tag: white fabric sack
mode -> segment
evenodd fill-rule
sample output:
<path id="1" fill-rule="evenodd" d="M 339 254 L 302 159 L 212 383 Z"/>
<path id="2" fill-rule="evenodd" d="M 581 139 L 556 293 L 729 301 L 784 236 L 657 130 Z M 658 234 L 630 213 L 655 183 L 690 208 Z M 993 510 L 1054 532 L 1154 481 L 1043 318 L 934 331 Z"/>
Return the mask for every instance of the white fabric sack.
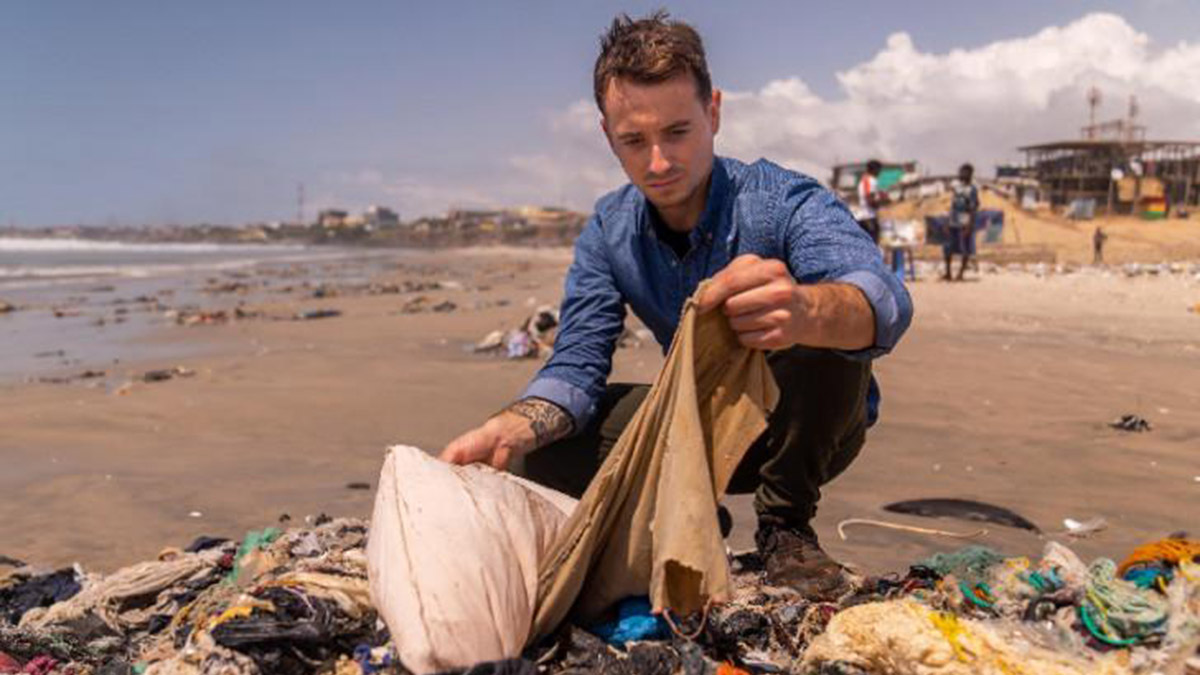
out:
<path id="1" fill-rule="evenodd" d="M 468 667 L 478 662 L 519 656 L 529 637 L 538 589 L 538 568 L 577 502 L 573 498 L 483 465 L 455 466 L 438 460 L 413 446 L 394 446 L 388 451 L 380 477 L 367 550 L 370 589 L 373 602 L 390 631 L 402 663 L 416 674 Z"/>

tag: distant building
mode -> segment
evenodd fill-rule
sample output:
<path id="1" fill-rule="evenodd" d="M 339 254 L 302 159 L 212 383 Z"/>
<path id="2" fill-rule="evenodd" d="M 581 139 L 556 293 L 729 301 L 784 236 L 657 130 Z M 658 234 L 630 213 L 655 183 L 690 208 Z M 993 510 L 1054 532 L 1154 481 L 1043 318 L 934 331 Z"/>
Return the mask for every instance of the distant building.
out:
<path id="1" fill-rule="evenodd" d="M 1196 206 L 1200 201 L 1200 142 L 1084 138 L 1080 140 L 1060 141 L 1021 147 L 1029 174 L 1037 180 L 1046 198 L 1055 206 L 1066 206 L 1077 200 L 1094 200 L 1095 205 L 1114 213 L 1143 213 L 1160 208 L 1161 201 L 1173 206 L 1183 205 Z"/>
<path id="2" fill-rule="evenodd" d="M 831 187 L 840 198 L 848 204 L 856 204 L 858 200 L 857 189 L 861 177 L 866 170 L 867 161 L 834 166 L 830 183 Z M 880 160 L 882 167 L 878 180 L 878 189 L 885 192 L 889 192 L 894 188 L 899 187 L 906 177 L 913 177 L 918 169 L 916 161 L 894 162 Z"/>
<path id="3" fill-rule="evenodd" d="M 370 228 L 384 228 L 397 227 L 399 224 L 399 218 L 397 213 L 386 207 L 376 205 L 372 205 L 367 210 L 364 216 L 365 224 Z"/>
<path id="4" fill-rule="evenodd" d="M 1125 118 L 1096 122 L 1096 113 L 1102 97 L 1098 88 L 1088 91 L 1089 124 L 1080 128 L 1080 139 L 1030 145 L 1019 148 L 1026 156 L 1024 176 L 1036 179 L 1049 202 L 1055 206 L 1068 206 L 1072 212 L 1081 206 L 1088 209 L 1102 208 L 1111 213 L 1140 213 L 1147 217 L 1163 217 L 1171 206 L 1200 204 L 1200 141 L 1164 140 L 1146 140 L 1146 127 L 1137 123 L 1140 109 L 1136 98 L 1131 96 Z"/>
<path id="5" fill-rule="evenodd" d="M 332 229 L 344 227 L 347 225 L 348 212 L 344 210 L 334 209 L 323 209 L 318 214 L 317 223 L 319 227 Z"/>

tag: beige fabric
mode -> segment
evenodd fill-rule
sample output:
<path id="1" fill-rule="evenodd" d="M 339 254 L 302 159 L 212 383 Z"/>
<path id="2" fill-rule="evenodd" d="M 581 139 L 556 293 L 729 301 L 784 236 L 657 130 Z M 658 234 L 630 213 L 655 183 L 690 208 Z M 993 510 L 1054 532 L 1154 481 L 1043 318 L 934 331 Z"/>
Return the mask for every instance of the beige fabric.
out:
<path id="1" fill-rule="evenodd" d="M 109 576 L 86 585 L 83 590 L 71 598 L 44 609 L 36 608 L 29 611 L 22 617 L 21 626 L 36 629 L 72 622 L 93 613 L 112 629 L 121 632 L 131 627 L 144 624 L 155 611 L 155 606 L 144 606 L 136 600 L 154 596 L 180 582 L 208 575 L 215 566 L 221 553 L 218 549 L 199 553 L 184 553 L 173 559 L 161 561 L 148 561 L 125 568 Z"/>
<path id="2" fill-rule="evenodd" d="M 731 587 L 730 573 L 716 515 L 717 502 L 744 453 L 767 426 L 767 417 L 779 394 L 763 353 L 742 347 L 720 311 L 698 316 L 692 299 L 687 304 L 665 364 L 649 394 L 599 470 L 549 554 L 539 562 L 537 605 L 531 641 L 548 634 L 573 612 L 584 620 L 592 619 L 624 597 L 649 594 L 655 612 L 667 609 L 682 614 L 702 609 L 707 602 L 728 600 Z"/>
<path id="3" fill-rule="evenodd" d="M 825 631 L 811 642 L 804 654 L 799 672 L 817 671 L 823 664 L 848 664 L 872 673 L 907 675 L 1109 675 L 1131 672 L 1121 661 L 1122 653 L 1116 652 L 1091 658 L 1048 650 L 1023 640 L 1016 630 L 1001 632 L 1003 625 L 943 615 L 910 599 L 861 604 L 842 610 L 833 617 Z"/>
<path id="4" fill-rule="evenodd" d="M 480 662 L 519 656 L 529 634 L 536 594 L 538 562 L 547 554 L 575 500 L 483 465 L 451 466 L 414 447 L 397 446 L 390 449 L 381 473 L 367 549 L 370 596 L 389 629 L 401 660 L 407 668 L 417 674 L 462 668 Z"/>
<path id="5" fill-rule="evenodd" d="M 416 674 L 461 668 L 483 661 L 518 656 L 526 644 L 553 631 L 573 610 L 588 619 L 628 596 L 650 596 L 655 608 L 687 613 L 729 598 L 731 582 L 715 506 L 745 451 L 766 427 L 766 416 L 778 395 L 763 353 L 742 349 L 720 313 L 698 317 L 689 301 L 665 365 L 651 391 L 578 505 L 569 497 L 481 465 L 451 466 L 409 446 L 391 448 L 381 473 L 367 553 L 370 595 L 390 630 L 402 663 Z"/>

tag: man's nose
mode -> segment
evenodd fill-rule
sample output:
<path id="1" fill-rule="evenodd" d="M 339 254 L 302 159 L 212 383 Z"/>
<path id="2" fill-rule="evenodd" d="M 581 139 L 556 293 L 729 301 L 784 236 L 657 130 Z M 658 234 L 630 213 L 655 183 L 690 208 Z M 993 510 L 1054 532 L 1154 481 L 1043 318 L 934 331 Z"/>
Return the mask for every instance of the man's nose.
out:
<path id="1" fill-rule="evenodd" d="M 655 174 L 664 174 L 669 171 L 671 165 L 662 150 L 660 145 L 654 144 L 651 149 L 651 159 L 649 169 L 650 173 Z"/>

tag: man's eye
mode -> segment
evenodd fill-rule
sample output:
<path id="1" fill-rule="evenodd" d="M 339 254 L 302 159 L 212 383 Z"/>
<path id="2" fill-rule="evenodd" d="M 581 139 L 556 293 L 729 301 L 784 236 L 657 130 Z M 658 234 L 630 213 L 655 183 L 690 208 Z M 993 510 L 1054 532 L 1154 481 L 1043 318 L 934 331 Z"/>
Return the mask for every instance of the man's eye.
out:
<path id="1" fill-rule="evenodd" d="M 624 142 L 624 146 L 632 148 L 641 146 L 643 143 L 643 139 L 637 138 L 628 139 Z"/>
<path id="2" fill-rule="evenodd" d="M 669 132 L 672 137 L 681 137 L 687 134 L 688 131 L 685 127 L 680 129 L 674 129 Z"/>

